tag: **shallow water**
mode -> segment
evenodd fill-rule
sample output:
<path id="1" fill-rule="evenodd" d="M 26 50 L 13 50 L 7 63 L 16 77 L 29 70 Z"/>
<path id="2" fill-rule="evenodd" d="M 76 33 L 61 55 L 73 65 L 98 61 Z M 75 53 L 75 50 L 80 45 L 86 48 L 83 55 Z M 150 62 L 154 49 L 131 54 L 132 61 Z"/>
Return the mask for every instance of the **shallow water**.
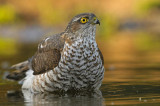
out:
<path id="1" fill-rule="evenodd" d="M 37 47 L 33 45 L 23 45 L 19 53 L 14 56 L 8 57 L 1 57 L 0 62 L 1 67 L 0 70 L 0 105 L 5 106 L 5 105 L 14 106 L 24 106 L 22 105 L 28 106 L 33 105 L 37 106 L 41 105 L 54 106 L 101 106 L 110 105 L 141 106 L 160 105 L 160 65 L 159 67 L 160 62 L 159 58 L 160 56 L 158 51 L 154 52 L 137 52 L 127 53 L 116 51 L 111 51 L 110 48 L 105 48 L 104 41 L 99 43 L 101 49 L 104 56 L 105 63 L 104 65 L 106 70 L 105 73 L 103 83 L 99 92 L 93 93 L 68 94 L 61 95 L 49 94 L 31 94 L 25 91 L 21 91 L 21 86 L 16 82 L 10 81 L 5 79 L 5 75 L 9 74 L 9 69 L 7 69 L 10 65 L 22 61 L 34 53 L 33 47 Z M 24 53 L 27 54 L 28 55 L 24 55 Z"/>

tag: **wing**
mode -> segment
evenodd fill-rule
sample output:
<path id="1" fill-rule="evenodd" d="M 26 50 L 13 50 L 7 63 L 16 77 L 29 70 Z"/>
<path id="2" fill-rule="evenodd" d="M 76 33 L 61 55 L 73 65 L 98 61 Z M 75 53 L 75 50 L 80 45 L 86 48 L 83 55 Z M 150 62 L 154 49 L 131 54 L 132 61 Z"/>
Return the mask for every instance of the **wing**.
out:
<path id="1" fill-rule="evenodd" d="M 38 47 L 38 49 L 34 56 L 32 58 L 30 64 L 31 67 L 34 72 L 33 74 L 36 75 L 40 74 L 55 68 L 58 64 L 60 60 L 61 56 L 61 51 L 63 50 L 64 44 L 64 40 L 63 35 L 64 35 L 62 32 L 61 34 L 57 34 L 53 36 L 49 37 L 48 37 L 41 42 Z"/>
<path id="2" fill-rule="evenodd" d="M 61 34 L 57 34 L 50 37 L 45 38 L 47 39 L 42 40 L 38 46 L 38 49 L 34 56 L 28 60 L 17 64 L 12 66 L 11 68 L 16 70 L 11 73 L 10 74 L 6 76 L 6 78 L 14 80 L 18 80 L 16 81 L 23 79 L 26 75 L 26 71 L 30 69 L 31 67 L 34 72 L 33 74 L 35 75 L 43 73 L 52 69 L 57 66 L 61 57 L 61 52 L 63 48 L 64 44 L 64 40 L 63 35 L 64 35 L 62 32 Z"/>
<path id="3" fill-rule="evenodd" d="M 99 48 L 98 49 L 102 62 L 103 66 L 104 65 L 104 61 L 103 56 Z"/>

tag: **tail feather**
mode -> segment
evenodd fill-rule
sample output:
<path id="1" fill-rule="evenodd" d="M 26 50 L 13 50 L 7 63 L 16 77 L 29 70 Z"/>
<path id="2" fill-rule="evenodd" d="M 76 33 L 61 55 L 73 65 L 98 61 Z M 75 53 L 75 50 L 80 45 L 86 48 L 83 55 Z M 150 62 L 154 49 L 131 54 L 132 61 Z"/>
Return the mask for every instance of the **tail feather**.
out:
<path id="1" fill-rule="evenodd" d="M 26 66 L 27 64 L 28 66 L 28 61 L 24 61 L 24 62 L 19 63 L 11 66 L 11 69 L 20 69 Z"/>
<path id="2" fill-rule="evenodd" d="M 11 69 L 17 69 L 11 73 L 5 77 L 8 79 L 14 80 L 18 81 L 22 79 L 26 76 L 26 71 L 29 70 L 29 65 L 28 61 L 24 61 L 24 62 L 19 63 L 12 66 Z"/>

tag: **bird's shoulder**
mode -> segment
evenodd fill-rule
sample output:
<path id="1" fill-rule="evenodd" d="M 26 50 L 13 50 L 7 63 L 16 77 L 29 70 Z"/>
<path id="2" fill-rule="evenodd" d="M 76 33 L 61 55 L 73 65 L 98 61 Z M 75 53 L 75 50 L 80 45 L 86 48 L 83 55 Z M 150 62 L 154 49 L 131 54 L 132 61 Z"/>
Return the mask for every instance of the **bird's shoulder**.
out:
<path id="1" fill-rule="evenodd" d="M 38 45 L 38 49 L 37 52 L 45 52 L 51 50 L 56 49 L 60 50 L 59 49 L 63 48 L 65 40 L 64 39 L 65 33 L 59 33 L 61 34 L 57 34 L 47 37 L 41 41 Z"/>

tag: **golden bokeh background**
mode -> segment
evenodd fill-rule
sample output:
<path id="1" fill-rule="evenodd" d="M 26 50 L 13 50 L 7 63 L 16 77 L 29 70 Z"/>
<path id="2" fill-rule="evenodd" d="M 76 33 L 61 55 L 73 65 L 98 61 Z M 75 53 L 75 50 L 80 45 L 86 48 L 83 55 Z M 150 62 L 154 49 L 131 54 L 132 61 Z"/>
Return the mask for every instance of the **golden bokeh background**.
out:
<path id="1" fill-rule="evenodd" d="M 16 82 L 12 82 L 5 79 L 5 76 L 11 71 L 9 67 L 14 64 L 25 60 L 34 55 L 37 48 L 38 43 L 46 36 L 64 31 L 65 28 L 71 19 L 76 15 L 80 13 L 89 12 L 93 13 L 97 16 L 101 23 L 97 28 L 96 40 L 104 57 L 104 65 L 106 69 L 101 89 L 103 96 L 103 103 L 109 105 L 131 105 L 151 103 L 159 103 L 160 99 L 159 93 L 160 69 L 160 0 L 0 0 L 0 99 L 0 103 L 4 102 L 13 105 L 18 99 L 17 94 L 8 96 L 9 91 L 17 90 L 22 87 Z M 56 102 L 52 101 L 51 104 L 58 103 L 74 102 L 76 104 L 81 103 L 81 100 L 76 101 L 74 99 L 65 97 L 66 102 L 60 102 L 62 99 L 56 98 Z M 19 101 L 22 103 L 16 106 L 19 106 L 28 103 L 23 99 Z M 45 100 L 34 101 L 32 103 L 37 103 Z M 81 99 L 87 102 L 81 104 L 88 103 L 88 99 Z"/>
<path id="2" fill-rule="evenodd" d="M 58 33 L 63 31 L 72 17 L 80 13 L 89 12 L 96 14 L 100 21 L 101 25 L 97 27 L 97 42 L 104 56 L 105 64 L 106 69 L 117 69 L 135 67 L 144 67 L 148 68 L 152 67 L 156 68 L 159 66 L 160 50 L 160 0 L 96 0 L 70 0 L 66 1 L 62 0 L 44 0 L 46 1 L 34 0 L 31 1 L 27 0 L 0 0 L 0 59 L 2 63 L 9 60 L 11 64 L 22 61 L 32 56 L 36 52 L 38 42 L 48 33 Z M 126 64 L 132 62 L 130 63 L 134 63 L 129 65 Z"/>

